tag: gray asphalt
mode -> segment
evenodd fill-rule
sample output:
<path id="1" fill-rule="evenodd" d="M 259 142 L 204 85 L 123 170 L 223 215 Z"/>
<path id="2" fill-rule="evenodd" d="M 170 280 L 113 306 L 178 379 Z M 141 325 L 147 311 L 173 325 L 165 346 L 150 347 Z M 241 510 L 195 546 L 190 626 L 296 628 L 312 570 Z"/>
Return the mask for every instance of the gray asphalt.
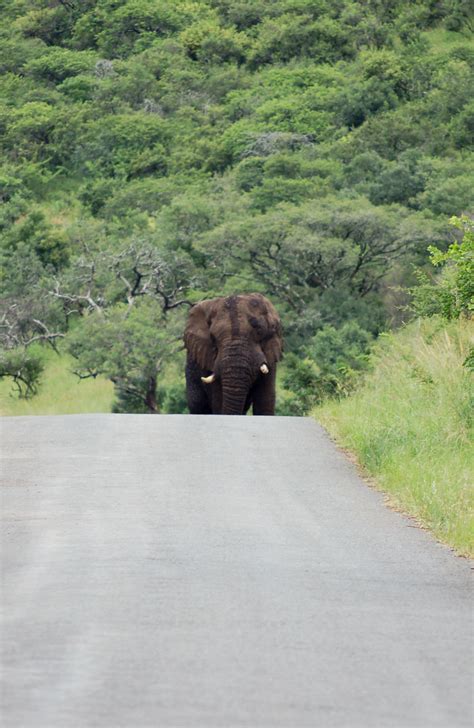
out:
<path id="1" fill-rule="evenodd" d="M 215 726 L 360 727 L 468 726 L 471 720 L 472 640 L 470 562 L 457 557 L 406 518 L 386 507 L 380 494 L 367 487 L 318 426 L 310 419 L 290 418 L 88 415 L 62 417 L 12 418 L 2 419 L 2 659 L 2 726 L 20 728 Z"/>

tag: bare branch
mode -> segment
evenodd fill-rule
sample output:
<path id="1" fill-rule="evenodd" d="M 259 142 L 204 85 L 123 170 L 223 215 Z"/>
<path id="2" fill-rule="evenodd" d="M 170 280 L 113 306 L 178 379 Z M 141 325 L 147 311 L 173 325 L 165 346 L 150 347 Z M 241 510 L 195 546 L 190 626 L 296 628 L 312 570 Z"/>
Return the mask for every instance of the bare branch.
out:
<path id="1" fill-rule="evenodd" d="M 60 290 L 60 283 L 56 279 L 54 290 L 47 292 L 52 296 L 60 300 L 74 304 L 85 302 L 87 304 L 86 308 L 90 310 L 95 310 L 99 315 L 103 313 L 103 308 L 92 296 L 91 288 L 84 294 L 78 294 L 62 293 Z"/>
<path id="2" fill-rule="evenodd" d="M 71 372 L 81 380 L 91 378 L 95 379 L 102 373 L 98 370 L 87 369 L 83 370 L 75 369 Z"/>

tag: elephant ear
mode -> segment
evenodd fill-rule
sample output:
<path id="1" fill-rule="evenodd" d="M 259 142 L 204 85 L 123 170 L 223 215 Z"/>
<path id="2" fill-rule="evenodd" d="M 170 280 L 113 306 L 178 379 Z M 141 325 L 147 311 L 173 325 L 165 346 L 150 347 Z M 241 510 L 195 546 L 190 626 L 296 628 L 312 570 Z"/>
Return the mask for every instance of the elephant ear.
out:
<path id="1" fill-rule="evenodd" d="M 265 325 L 261 342 L 262 349 L 268 364 L 273 365 L 281 359 L 283 348 L 283 343 L 281 322 L 278 313 L 270 301 L 261 294 L 252 294 L 250 302 L 251 307 L 258 308 L 265 321 Z"/>
<path id="2" fill-rule="evenodd" d="M 184 340 L 185 346 L 190 355 L 202 369 L 213 371 L 214 363 L 216 355 L 216 351 L 211 339 L 210 328 L 210 321 L 215 305 L 215 300 L 208 300 L 197 304 L 191 308 L 184 334 Z"/>
<path id="3" fill-rule="evenodd" d="M 262 348 L 268 364 L 273 365 L 281 359 L 283 348 L 283 343 L 281 322 L 277 312 L 271 303 L 267 301 L 266 304 L 268 312 L 266 317 L 268 322 L 268 335 L 262 345 Z"/>

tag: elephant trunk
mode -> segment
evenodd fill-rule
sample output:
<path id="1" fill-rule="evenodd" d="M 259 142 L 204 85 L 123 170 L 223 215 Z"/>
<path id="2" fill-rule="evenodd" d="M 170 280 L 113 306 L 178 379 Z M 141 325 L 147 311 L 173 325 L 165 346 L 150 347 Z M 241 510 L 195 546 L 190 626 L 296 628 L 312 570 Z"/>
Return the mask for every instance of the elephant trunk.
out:
<path id="1" fill-rule="evenodd" d="M 233 346 L 231 350 L 222 358 L 221 367 L 222 403 L 222 414 L 227 415 L 244 415 L 246 402 L 254 379 L 254 374 L 250 356 Z"/>
<path id="2" fill-rule="evenodd" d="M 227 415 L 240 415 L 244 414 L 245 406 L 249 390 L 249 386 L 242 385 L 235 382 L 232 382 L 227 385 L 223 383 L 222 390 L 222 414 Z"/>

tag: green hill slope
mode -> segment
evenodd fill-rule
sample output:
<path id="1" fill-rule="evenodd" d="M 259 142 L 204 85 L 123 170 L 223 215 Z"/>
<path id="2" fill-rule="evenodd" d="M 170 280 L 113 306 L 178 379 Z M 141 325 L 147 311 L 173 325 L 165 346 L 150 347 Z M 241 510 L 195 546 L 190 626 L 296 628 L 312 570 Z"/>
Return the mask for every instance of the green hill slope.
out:
<path id="1" fill-rule="evenodd" d="M 9 377 L 23 367 L 24 376 L 37 376 L 25 367 L 22 350 L 31 341 L 61 335 L 84 373 L 100 373 L 114 382 L 120 409 L 146 412 L 150 389 L 177 385 L 167 373 L 174 365 L 187 302 L 228 292 L 258 290 L 273 298 L 284 320 L 287 351 L 301 361 L 314 356 L 324 338 L 351 338 L 351 357 L 363 355 L 380 332 L 400 322 L 405 286 L 413 283 L 413 265 L 425 266 L 427 244 L 446 248 L 455 237 L 448 217 L 472 210 L 474 54 L 467 2 L 351 1 L 267 0 L 88 0 L 80 3 L 19 0 L 1 3 L 0 218 L 3 311 L 1 375 Z"/>

